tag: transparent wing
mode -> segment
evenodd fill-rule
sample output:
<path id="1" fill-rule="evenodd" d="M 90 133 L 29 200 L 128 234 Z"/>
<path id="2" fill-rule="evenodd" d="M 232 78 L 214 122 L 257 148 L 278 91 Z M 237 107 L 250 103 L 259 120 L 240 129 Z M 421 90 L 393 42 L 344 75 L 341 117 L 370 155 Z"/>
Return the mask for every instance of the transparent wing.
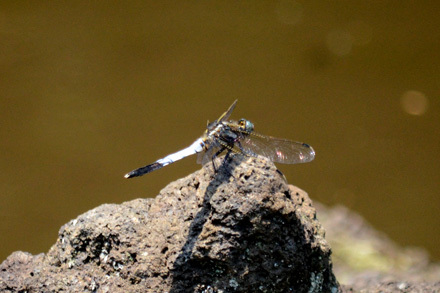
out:
<path id="1" fill-rule="evenodd" d="M 197 163 L 200 164 L 204 165 L 208 162 L 211 161 L 212 157 L 219 151 L 221 147 L 219 143 L 217 142 L 212 142 L 212 144 L 210 148 L 206 151 L 204 151 L 198 154 L 197 159 Z M 225 112 L 216 120 L 210 123 L 208 123 L 208 127 L 207 125 L 208 130 L 212 130 L 220 123 L 228 119 L 232 113 L 235 107 L 238 100 L 235 100 L 231 105 L 226 112 Z M 221 155 L 225 155 L 224 151 Z"/>
<path id="2" fill-rule="evenodd" d="M 221 148 L 219 144 L 214 144 L 206 151 L 199 153 L 197 157 L 197 163 L 200 164 L 204 165 L 212 160 L 213 157 L 220 149 Z M 218 156 L 220 157 L 226 154 L 226 150 L 225 152 L 223 152 Z"/>
<path id="3" fill-rule="evenodd" d="M 244 153 L 251 156 L 261 155 L 268 158 L 274 162 L 279 163 L 289 164 L 304 163 L 312 161 L 315 157 L 315 153 L 312 147 L 305 143 L 292 141 L 287 139 L 283 139 L 261 135 L 253 132 L 239 140 Z"/>
<path id="4" fill-rule="evenodd" d="M 209 163 L 210 158 L 215 154 L 214 149 L 213 147 L 212 147 L 205 151 L 198 153 L 197 158 L 197 163 L 203 165 L 205 165 L 208 161 Z"/>
<path id="5" fill-rule="evenodd" d="M 233 103 L 228 109 L 225 113 L 223 113 L 217 121 L 220 122 L 222 122 L 228 119 L 230 116 L 235 107 L 238 100 L 235 100 Z"/>

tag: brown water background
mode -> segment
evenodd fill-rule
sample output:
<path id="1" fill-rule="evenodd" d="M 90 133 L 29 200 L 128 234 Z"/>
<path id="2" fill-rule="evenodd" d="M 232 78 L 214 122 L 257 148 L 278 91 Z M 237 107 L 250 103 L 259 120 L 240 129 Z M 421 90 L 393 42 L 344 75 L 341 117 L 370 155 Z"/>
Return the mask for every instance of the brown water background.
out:
<path id="1" fill-rule="evenodd" d="M 316 149 L 316 159 L 312 163 L 301 165 L 277 165 L 289 181 L 307 191 L 313 199 L 329 205 L 343 204 L 360 213 L 377 228 L 402 245 L 420 246 L 429 250 L 434 259 L 440 259 L 439 171 L 440 137 L 440 4 L 436 1 L 75 1 L 2 1 L 0 5 L 0 169 L 0 233 L 1 237 L 0 262 L 13 251 L 46 252 L 55 241 L 60 226 L 88 210 L 105 203 L 119 203 L 141 197 L 154 197 L 166 184 L 200 168 L 191 157 L 138 179 L 126 180 L 122 176 L 127 172 L 187 146 L 203 132 L 207 120 L 215 120 L 235 99 L 239 100 L 232 117 L 253 120 L 257 132 L 307 142 Z"/>

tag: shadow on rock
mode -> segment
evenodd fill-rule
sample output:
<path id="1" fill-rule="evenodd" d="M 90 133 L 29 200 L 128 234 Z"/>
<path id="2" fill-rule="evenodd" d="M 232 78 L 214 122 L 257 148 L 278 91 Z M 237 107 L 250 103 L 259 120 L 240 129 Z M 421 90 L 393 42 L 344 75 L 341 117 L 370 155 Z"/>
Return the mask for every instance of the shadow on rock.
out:
<path id="1" fill-rule="evenodd" d="M 174 264 L 174 268 L 171 273 L 173 282 L 171 288 L 170 293 L 182 292 L 182 290 L 189 292 L 194 292 L 195 287 L 199 287 L 199 284 L 210 281 L 210 275 L 203 273 L 205 270 L 209 271 L 209 268 L 202 264 L 197 264 L 197 261 L 193 261 L 193 250 L 206 222 L 212 211 L 211 202 L 212 195 L 216 193 L 218 188 L 223 184 L 226 184 L 233 175 L 232 174 L 235 168 L 243 161 L 243 157 L 238 156 L 231 162 L 230 157 L 227 162 L 222 163 L 221 167 L 210 182 L 204 193 L 202 207 L 197 213 L 193 221 L 190 226 L 187 240 L 183 246 L 181 251 Z M 195 274 L 195 266 L 198 266 L 198 275 Z M 199 282 L 195 281 L 194 278 L 200 278 Z"/>
<path id="2" fill-rule="evenodd" d="M 188 176 L 171 183 L 155 198 L 139 199 L 121 204 L 105 204 L 85 213 L 61 227 L 57 240 L 48 253 L 35 256 L 28 253 L 15 252 L 0 265 L 0 292 L 7 292 L 193 292 L 337 292 L 340 287 L 333 274 L 329 246 L 324 238 L 324 231 L 318 221 L 310 199 L 304 191 L 288 185 L 272 163 L 262 158 L 244 158 L 240 156 L 230 156 L 229 161 L 214 174 L 210 164 Z"/>
<path id="3" fill-rule="evenodd" d="M 226 165 L 231 169 L 220 171 L 205 190 L 202 206 L 191 225 L 186 242 L 177 258 L 171 273 L 172 281 L 170 292 L 338 292 L 339 286 L 332 272 L 330 257 L 330 249 L 324 238 L 324 231 L 316 220 L 315 213 L 310 200 L 304 192 L 293 187 L 289 188 L 274 166 L 265 160 L 251 159 L 242 163 L 236 156 L 234 161 Z"/>

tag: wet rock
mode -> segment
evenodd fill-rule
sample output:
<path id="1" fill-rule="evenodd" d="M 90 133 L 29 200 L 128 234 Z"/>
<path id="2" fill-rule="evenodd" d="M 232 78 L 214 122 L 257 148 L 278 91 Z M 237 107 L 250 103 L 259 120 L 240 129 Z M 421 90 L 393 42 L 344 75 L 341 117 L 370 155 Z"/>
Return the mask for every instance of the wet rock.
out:
<path id="1" fill-rule="evenodd" d="M 324 237 L 324 231 L 317 219 L 312 203 L 305 192 L 293 186 L 289 186 L 273 164 L 263 159 L 231 156 L 227 164 L 222 165 L 215 175 L 210 164 L 198 171 L 169 185 L 154 199 L 138 199 L 118 205 L 105 204 L 90 211 L 69 222 L 60 229 L 58 240 L 48 253 L 35 256 L 21 252 L 14 253 L 0 265 L 0 291 L 55 292 L 63 291 L 72 292 L 338 292 L 339 286 L 332 272 L 331 251 Z"/>

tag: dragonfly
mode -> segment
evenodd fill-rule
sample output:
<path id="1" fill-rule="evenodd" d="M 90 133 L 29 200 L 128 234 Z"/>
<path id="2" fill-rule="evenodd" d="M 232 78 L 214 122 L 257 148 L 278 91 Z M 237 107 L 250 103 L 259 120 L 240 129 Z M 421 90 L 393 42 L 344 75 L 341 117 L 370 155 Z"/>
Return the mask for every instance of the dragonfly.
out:
<path id="1" fill-rule="evenodd" d="M 290 164 L 305 163 L 312 161 L 315 156 L 315 151 L 311 146 L 305 143 L 263 135 L 255 132 L 253 123 L 245 119 L 241 119 L 237 121 L 228 120 L 237 103 L 236 99 L 231 106 L 216 120 L 207 124 L 207 128 L 201 137 L 196 140 L 189 146 L 179 151 L 162 158 L 151 164 L 138 168 L 128 173 L 123 177 L 128 178 L 138 177 L 159 169 L 193 154 L 198 154 L 196 162 L 203 165 L 211 161 L 216 172 L 215 158 L 221 155 L 225 154 L 224 163 L 231 153 L 240 154 L 249 157 L 256 157 L 260 155 L 267 158 L 273 162 L 278 163 Z"/>

